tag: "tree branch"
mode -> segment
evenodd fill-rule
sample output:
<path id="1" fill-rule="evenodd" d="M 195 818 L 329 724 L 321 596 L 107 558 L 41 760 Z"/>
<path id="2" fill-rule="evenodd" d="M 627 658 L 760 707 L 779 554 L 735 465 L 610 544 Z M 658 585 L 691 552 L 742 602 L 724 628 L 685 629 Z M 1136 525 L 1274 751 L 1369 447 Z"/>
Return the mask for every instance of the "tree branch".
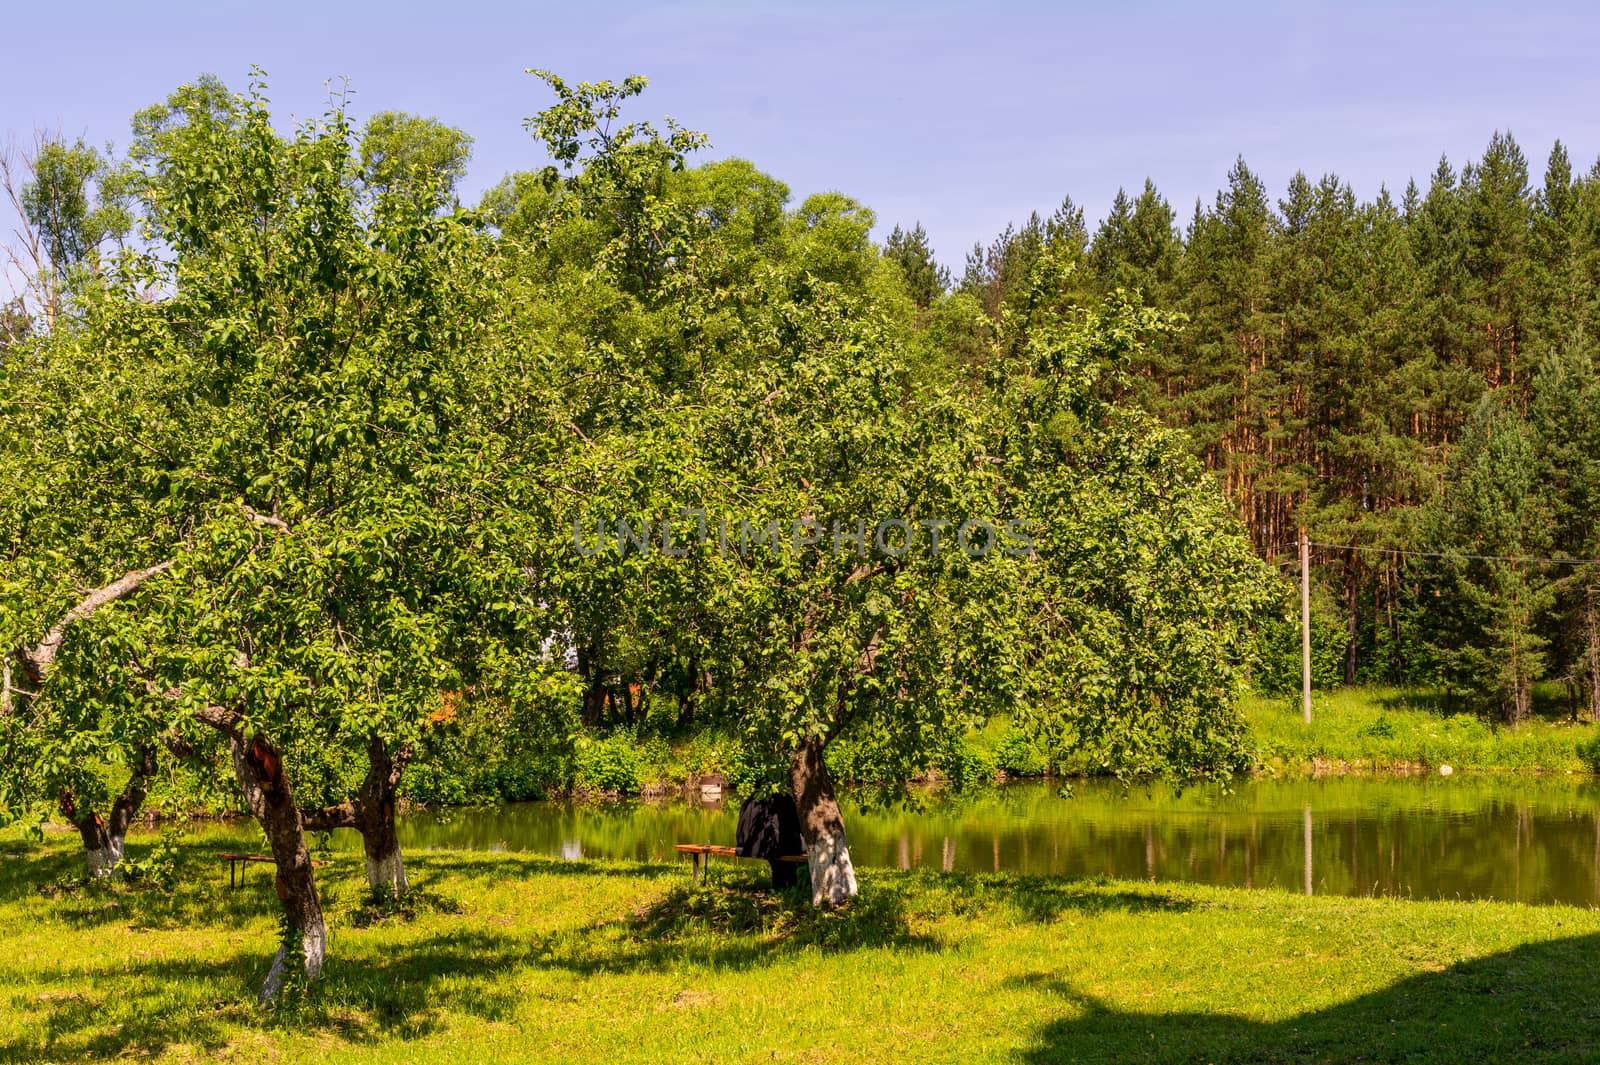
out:
<path id="1" fill-rule="evenodd" d="M 392 789 L 398 786 L 405 770 L 415 753 L 415 745 L 409 742 L 402 745 L 393 757 L 391 768 L 387 778 L 388 786 Z"/>
<path id="2" fill-rule="evenodd" d="M 208 705 L 195 710 L 193 715 L 196 721 L 213 727 L 231 738 L 242 739 L 243 717 L 235 711 L 218 705 Z"/>
<path id="3" fill-rule="evenodd" d="M 56 623 L 46 634 L 43 640 L 32 650 L 19 649 L 18 654 L 25 673 L 35 687 L 42 684 L 53 667 L 68 630 L 73 624 L 87 619 L 102 607 L 134 591 L 149 579 L 170 569 L 174 561 L 168 560 L 144 570 L 131 571 L 118 580 L 92 591 Z"/>
<path id="4" fill-rule="evenodd" d="M 241 510 L 250 521 L 273 528 L 282 533 L 289 534 L 292 530 L 288 523 L 274 515 L 264 514 L 245 504 L 241 504 Z"/>
<path id="5" fill-rule="evenodd" d="M 355 805 L 348 801 L 314 810 L 304 810 L 301 814 L 303 828 L 310 831 L 330 831 L 336 828 L 360 828 L 360 820 Z"/>

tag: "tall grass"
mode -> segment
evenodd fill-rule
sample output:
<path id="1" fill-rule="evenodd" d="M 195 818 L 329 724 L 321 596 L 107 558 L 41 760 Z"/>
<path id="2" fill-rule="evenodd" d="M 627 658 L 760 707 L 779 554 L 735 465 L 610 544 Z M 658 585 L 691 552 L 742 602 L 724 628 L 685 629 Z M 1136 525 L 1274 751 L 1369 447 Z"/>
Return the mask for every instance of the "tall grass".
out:
<path id="1" fill-rule="evenodd" d="M 1542 711 L 1531 720 L 1515 727 L 1491 723 L 1471 714 L 1451 713 L 1443 698 L 1434 693 L 1382 688 L 1353 688 L 1313 693 L 1313 722 L 1303 723 L 1299 698 L 1246 697 L 1243 711 L 1264 767 L 1294 767 L 1312 763 L 1355 770 L 1382 771 L 1405 769 L 1435 771 L 1448 764 L 1453 769 L 1564 772 L 1590 772 L 1595 768 L 1587 749 L 1596 739 L 1596 726 L 1563 718 L 1548 697 L 1538 703 Z"/>

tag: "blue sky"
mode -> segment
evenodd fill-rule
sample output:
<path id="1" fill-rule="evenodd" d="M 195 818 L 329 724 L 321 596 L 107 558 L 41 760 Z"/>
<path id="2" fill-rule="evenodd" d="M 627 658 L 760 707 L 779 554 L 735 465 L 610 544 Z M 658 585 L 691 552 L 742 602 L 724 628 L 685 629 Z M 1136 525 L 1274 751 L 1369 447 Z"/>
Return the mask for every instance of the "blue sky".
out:
<path id="1" fill-rule="evenodd" d="M 241 87 L 252 63 L 267 69 L 278 112 L 305 116 L 320 112 L 329 78 L 349 77 L 358 111 L 397 109 L 433 115 L 467 130 L 477 141 L 466 191 L 473 196 L 506 173 L 543 162 L 520 123 L 548 100 L 524 67 L 546 66 L 574 80 L 649 75 L 641 116 L 668 114 L 712 136 L 711 157 L 742 155 L 789 183 L 796 196 L 836 187 L 875 209 L 881 227 L 921 220 L 944 261 L 957 268 L 967 248 L 1035 209 L 1047 214 L 1068 192 L 1098 220 L 1120 184 L 1135 189 L 1149 174 L 1187 221 L 1197 195 L 1209 200 L 1240 153 L 1278 195 L 1295 170 L 1339 172 L 1363 197 L 1429 174 L 1442 150 L 1457 162 L 1479 153 L 1495 129 L 1512 129 L 1539 178 L 1552 141 L 1560 136 L 1584 169 L 1600 154 L 1600 13 L 1579 6 L 1372 4 L 1233 5 L 647 4 L 383 3 L 278 1 L 234 9 L 215 3 L 58 3 L 8 11 L 0 88 L 0 135 L 26 136 L 37 124 L 123 145 L 131 113 L 204 71 Z"/>

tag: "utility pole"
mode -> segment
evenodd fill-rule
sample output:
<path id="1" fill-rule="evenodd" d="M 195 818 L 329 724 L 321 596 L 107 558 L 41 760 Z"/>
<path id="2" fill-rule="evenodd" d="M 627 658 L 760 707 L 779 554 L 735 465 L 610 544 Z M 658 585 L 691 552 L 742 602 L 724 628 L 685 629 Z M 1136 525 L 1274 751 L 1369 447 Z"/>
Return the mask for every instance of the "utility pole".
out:
<path id="1" fill-rule="evenodd" d="M 1311 636 L 1309 558 L 1309 543 L 1307 531 L 1302 526 L 1299 537 L 1299 553 L 1301 582 L 1302 632 L 1302 705 L 1304 722 L 1309 724 L 1312 720 L 1311 697 Z"/>

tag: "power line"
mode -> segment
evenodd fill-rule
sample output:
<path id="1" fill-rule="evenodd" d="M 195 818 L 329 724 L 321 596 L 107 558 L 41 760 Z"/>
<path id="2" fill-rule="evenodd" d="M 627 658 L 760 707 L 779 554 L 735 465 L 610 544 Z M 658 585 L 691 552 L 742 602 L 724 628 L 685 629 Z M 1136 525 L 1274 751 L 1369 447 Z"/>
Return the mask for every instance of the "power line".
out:
<path id="1" fill-rule="evenodd" d="M 1390 548 L 1360 545 L 1311 542 L 1310 547 L 1334 550 L 1351 550 L 1400 556 L 1523 563 L 1541 563 L 1582 566 L 1600 565 L 1600 559 L 1585 559 L 1489 555 L 1452 552 L 1439 552 Z"/>

